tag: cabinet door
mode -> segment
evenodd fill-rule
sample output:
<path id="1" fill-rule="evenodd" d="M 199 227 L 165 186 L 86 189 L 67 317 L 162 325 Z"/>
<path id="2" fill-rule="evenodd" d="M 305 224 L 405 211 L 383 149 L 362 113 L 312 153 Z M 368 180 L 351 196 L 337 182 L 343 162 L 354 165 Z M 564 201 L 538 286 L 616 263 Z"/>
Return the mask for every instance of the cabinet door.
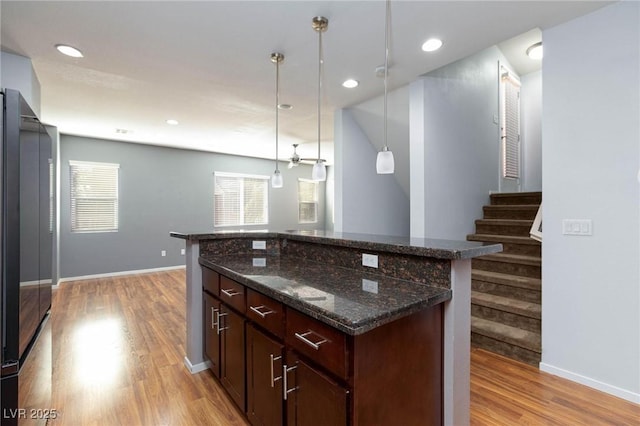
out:
<path id="1" fill-rule="evenodd" d="M 219 317 L 220 327 L 221 372 L 220 377 L 221 382 L 239 408 L 244 412 L 246 411 L 245 396 L 245 319 L 233 311 L 225 305 L 221 304 Z"/>
<path id="2" fill-rule="evenodd" d="M 282 383 L 283 345 L 268 337 L 252 325 L 247 327 L 247 416 L 253 425 L 276 426 L 283 425 L 283 404 Z"/>
<path id="3" fill-rule="evenodd" d="M 324 375 L 314 368 L 299 359 L 294 352 L 287 352 L 287 365 L 288 369 L 287 380 L 283 382 L 287 387 L 287 425 L 292 426 L 319 426 L 348 425 L 348 390 Z"/>
<path id="4" fill-rule="evenodd" d="M 204 316 L 205 320 L 204 325 L 205 356 L 210 362 L 210 368 L 216 377 L 220 379 L 220 341 L 217 329 L 217 323 L 220 306 L 220 302 L 207 293 L 203 293 L 204 303 Z"/>

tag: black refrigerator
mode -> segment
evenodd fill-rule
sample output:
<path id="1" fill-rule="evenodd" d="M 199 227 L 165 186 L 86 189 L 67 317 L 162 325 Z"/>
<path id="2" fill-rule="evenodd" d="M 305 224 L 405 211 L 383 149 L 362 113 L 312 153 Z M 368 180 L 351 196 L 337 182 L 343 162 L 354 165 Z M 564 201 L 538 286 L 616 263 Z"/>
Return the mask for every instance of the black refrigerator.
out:
<path id="1" fill-rule="evenodd" d="M 0 423 L 4 425 L 44 424 L 51 406 L 51 380 L 50 333 L 43 333 L 51 306 L 52 288 L 53 189 L 52 138 L 18 91 L 7 89 L 2 91 L 3 118 L 1 124 L 2 144 L 0 165 L 1 169 L 0 250 L 1 279 L 0 328 L 2 345 L 0 398 L 1 402 Z M 48 346 L 49 354 L 41 354 Z"/>

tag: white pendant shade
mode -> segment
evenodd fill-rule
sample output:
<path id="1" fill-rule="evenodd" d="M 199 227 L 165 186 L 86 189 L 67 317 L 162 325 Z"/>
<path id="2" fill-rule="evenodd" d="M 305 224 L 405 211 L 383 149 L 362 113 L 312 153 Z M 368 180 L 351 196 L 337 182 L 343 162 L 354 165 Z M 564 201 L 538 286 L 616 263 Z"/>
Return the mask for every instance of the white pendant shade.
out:
<path id="1" fill-rule="evenodd" d="M 312 172 L 312 180 L 317 181 L 326 181 L 326 167 L 324 163 L 325 162 L 319 161 L 314 164 Z"/>
<path id="2" fill-rule="evenodd" d="M 282 188 L 283 186 L 283 178 L 281 173 L 279 170 L 275 170 L 271 178 L 271 182 L 272 188 Z"/>
<path id="3" fill-rule="evenodd" d="M 377 174 L 393 174 L 395 166 L 394 163 L 394 158 L 393 153 L 385 148 L 385 150 L 378 152 L 377 157 L 376 166 Z"/>

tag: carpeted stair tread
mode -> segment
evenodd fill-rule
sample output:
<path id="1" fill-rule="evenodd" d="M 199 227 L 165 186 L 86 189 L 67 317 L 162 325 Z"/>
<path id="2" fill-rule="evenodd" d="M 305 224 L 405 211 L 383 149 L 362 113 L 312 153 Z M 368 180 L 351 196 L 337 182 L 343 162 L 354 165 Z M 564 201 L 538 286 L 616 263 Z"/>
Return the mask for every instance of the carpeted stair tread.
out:
<path id="1" fill-rule="evenodd" d="M 484 234 L 471 234 L 467 235 L 467 241 L 492 242 L 501 242 L 519 244 L 537 245 L 541 245 L 541 243 L 529 237 L 515 236 L 506 235 Z"/>
<path id="2" fill-rule="evenodd" d="M 511 298 L 473 291 L 471 293 L 471 303 L 477 305 L 531 318 L 537 319 L 541 319 L 541 305 L 536 303 L 528 302 Z"/>
<path id="3" fill-rule="evenodd" d="M 472 280 L 484 281 L 498 284 L 527 289 L 541 291 L 541 279 L 527 277 L 496 272 L 472 269 Z"/>
<path id="4" fill-rule="evenodd" d="M 540 204 L 542 200 L 542 192 L 521 192 L 519 193 L 499 193 L 491 194 L 490 197 L 491 205 L 497 205 L 536 204 Z"/>
<path id="5" fill-rule="evenodd" d="M 498 254 L 485 255 L 477 258 L 483 260 L 518 264 L 536 266 L 541 266 L 541 258 L 534 256 L 521 255 L 501 253 L 496 253 Z"/>
<path id="6" fill-rule="evenodd" d="M 518 226 L 526 226 L 531 227 L 533 220 L 519 219 L 476 219 L 476 225 L 497 225 Z"/>
<path id="7" fill-rule="evenodd" d="M 539 353 L 541 353 L 541 339 L 540 334 L 524 330 L 495 322 L 471 316 L 471 332 L 485 336 Z"/>

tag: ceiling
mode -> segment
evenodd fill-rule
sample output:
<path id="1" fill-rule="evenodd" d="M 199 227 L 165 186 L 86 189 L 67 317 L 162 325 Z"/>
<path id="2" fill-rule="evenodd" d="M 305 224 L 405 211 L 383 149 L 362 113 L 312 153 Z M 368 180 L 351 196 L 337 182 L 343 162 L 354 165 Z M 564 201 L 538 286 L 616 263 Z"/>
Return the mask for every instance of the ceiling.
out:
<path id="1" fill-rule="evenodd" d="M 323 34 L 324 70 L 322 113 L 322 156 L 332 162 L 333 111 L 379 96 L 383 90 L 382 79 L 375 77 L 375 68 L 384 63 L 384 1 L 123 1 L 1 1 L 1 49 L 31 58 L 41 84 L 41 121 L 57 126 L 61 133 L 268 158 L 273 158 L 275 147 L 274 139 L 275 67 L 269 55 L 277 50 L 286 56 L 281 68 L 280 102 L 293 105 L 293 109 L 280 111 L 280 159 L 286 159 L 292 151 L 290 144 L 299 143 L 298 153 L 304 157 L 317 155 L 317 130 L 318 36 L 311 26 L 312 17 L 320 15 L 329 18 L 329 30 Z M 420 75 L 498 43 L 514 67 L 525 73 L 535 68 L 522 52 L 540 35 L 539 29 L 546 29 L 611 3 L 590 1 L 392 1 L 390 88 L 406 85 Z M 63 56 L 53 48 L 58 43 L 73 45 L 85 54 L 79 59 Z M 420 47 L 429 36 L 443 39 L 444 46 L 435 53 L 422 52 Z M 361 81 L 359 87 L 347 90 L 340 85 L 347 77 Z M 180 124 L 174 127 L 165 123 L 167 119 L 177 119 Z"/>

